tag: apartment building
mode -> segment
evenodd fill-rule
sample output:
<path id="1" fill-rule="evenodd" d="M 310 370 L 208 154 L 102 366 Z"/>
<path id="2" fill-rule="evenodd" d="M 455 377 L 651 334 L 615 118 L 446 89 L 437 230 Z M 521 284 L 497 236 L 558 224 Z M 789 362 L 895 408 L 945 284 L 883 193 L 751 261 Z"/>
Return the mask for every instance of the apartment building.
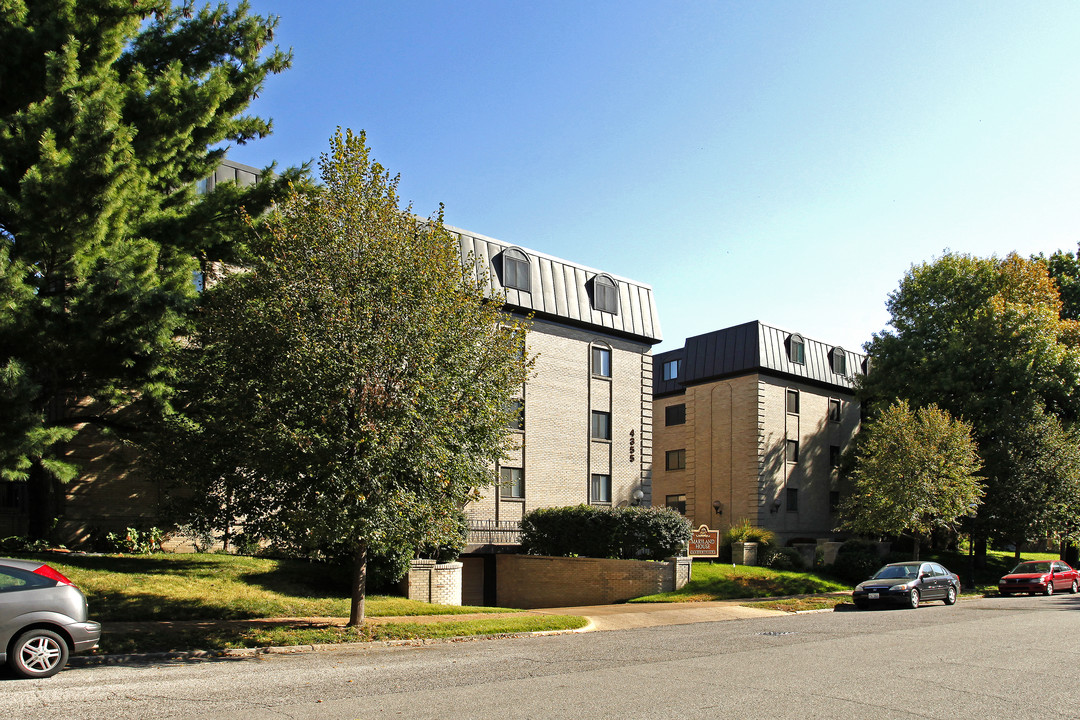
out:
<path id="1" fill-rule="evenodd" d="M 671 506 L 686 515 L 694 524 L 723 530 L 744 520 L 775 532 L 780 545 L 793 540 L 829 537 L 836 524 L 839 458 L 859 428 L 860 409 L 854 395 L 855 376 L 865 371 L 865 355 L 755 321 L 686 339 L 684 347 L 654 356 L 654 441 L 653 504 Z"/>
<path id="2" fill-rule="evenodd" d="M 519 420 L 507 431 L 513 434 L 515 449 L 495 468 L 500 484 L 465 509 L 473 528 L 514 529 L 524 513 L 537 508 L 582 504 L 613 506 L 651 501 L 652 371 L 651 347 L 661 339 L 658 317 L 651 287 L 532 250 L 454 228 L 448 228 L 458 239 L 463 260 L 472 257 L 478 268 L 489 270 L 496 293 L 506 293 L 506 310 L 515 315 L 532 316 L 527 352 L 537 355 L 534 374 L 521 388 Z M 494 535 L 487 539 L 497 544 L 501 539 Z"/>

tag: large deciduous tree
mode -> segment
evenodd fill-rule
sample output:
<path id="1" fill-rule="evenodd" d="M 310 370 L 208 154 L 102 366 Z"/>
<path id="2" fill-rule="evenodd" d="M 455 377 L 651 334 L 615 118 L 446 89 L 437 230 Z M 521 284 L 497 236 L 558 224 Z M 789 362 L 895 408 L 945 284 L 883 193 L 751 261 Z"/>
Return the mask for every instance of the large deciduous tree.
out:
<path id="1" fill-rule="evenodd" d="M 854 465 L 851 473 L 852 491 L 841 506 L 842 525 L 849 529 L 867 534 L 910 535 L 914 540 L 914 559 L 918 559 L 920 542 L 938 529 L 955 529 L 960 519 L 973 514 L 984 492 L 977 474 L 980 462 L 970 426 L 933 405 L 912 410 L 906 401 L 898 401 L 886 408 L 864 426 L 855 449 Z"/>
<path id="2" fill-rule="evenodd" d="M 507 424 L 532 362 L 525 357 L 525 324 L 502 311 L 500 298 L 492 294 L 485 263 L 463 262 L 456 240 L 442 227 L 441 214 L 425 221 L 399 205 L 396 180 L 370 158 L 363 136 L 338 132 L 320 163 L 324 186 L 313 192 L 295 195 L 272 214 L 253 261 L 207 292 L 206 313 L 191 343 L 197 370 L 191 384 L 188 442 L 173 455 L 195 457 L 205 446 L 210 453 L 184 473 L 195 498 L 211 497 L 210 509 L 226 501 L 246 533 L 303 548 L 343 547 L 352 558 L 354 573 L 351 625 L 363 621 L 368 554 L 435 543 L 456 529 L 453 519 L 480 487 L 494 484 L 494 462 L 508 450 Z"/>
<path id="3" fill-rule="evenodd" d="M 209 175 L 224 157 L 224 141 L 242 143 L 269 133 L 269 121 L 242 114 L 269 74 L 285 70 L 291 57 L 270 45 L 276 20 L 250 15 L 248 5 L 195 8 L 162 0 L 7 0 L 0 4 L 0 330 L 0 472 L 4 479 L 29 480 L 32 502 L 31 533 L 43 534 L 59 482 L 72 478 L 78 471 L 61 453 L 62 445 L 84 424 L 125 430 L 117 411 L 135 401 L 159 409 L 167 403 L 173 378 L 167 357 L 196 297 L 191 274 L 207 261 L 234 256 L 238 248 L 234 241 L 244 226 L 238 207 L 258 214 L 296 173 L 248 189 L 225 185 L 206 196 L 197 196 L 196 181 Z"/>
<path id="4" fill-rule="evenodd" d="M 971 424 L 984 464 L 986 496 L 972 527 L 978 538 L 1030 539 L 1064 531 L 1057 513 L 1042 512 L 1041 505 L 1074 506 L 1080 498 L 1070 478 L 1080 471 L 1073 454 L 1060 455 L 1063 439 L 1080 415 L 1080 335 L 1076 321 L 1062 318 L 1062 301 L 1044 262 L 1010 255 L 1003 259 L 947 254 L 933 262 L 912 267 L 888 301 L 892 328 L 874 336 L 868 345 L 872 371 L 862 380 L 861 397 L 873 408 L 885 408 L 896 399 L 908 400 L 914 408 L 935 404 Z"/>

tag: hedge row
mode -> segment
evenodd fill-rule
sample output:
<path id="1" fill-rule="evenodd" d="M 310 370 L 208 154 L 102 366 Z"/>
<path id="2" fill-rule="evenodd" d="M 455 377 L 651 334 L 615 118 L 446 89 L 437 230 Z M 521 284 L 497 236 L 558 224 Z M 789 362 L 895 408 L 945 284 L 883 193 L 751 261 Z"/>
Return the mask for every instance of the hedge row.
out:
<path id="1" fill-rule="evenodd" d="M 691 532 L 690 522 L 677 512 L 668 508 L 650 507 L 605 508 L 586 505 L 538 509 L 526 514 L 521 522 L 523 550 L 529 554 L 555 556 L 577 556 L 624 559 L 649 559 L 660 560 L 683 553 Z"/>

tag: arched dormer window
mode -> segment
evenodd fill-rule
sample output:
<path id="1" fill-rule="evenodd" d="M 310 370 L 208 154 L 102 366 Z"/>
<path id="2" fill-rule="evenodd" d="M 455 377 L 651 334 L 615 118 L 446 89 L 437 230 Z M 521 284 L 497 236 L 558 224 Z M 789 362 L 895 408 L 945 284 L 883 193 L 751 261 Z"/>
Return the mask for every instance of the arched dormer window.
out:
<path id="1" fill-rule="evenodd" d="M 847 373 L 847 360 L 845 351 L 839 347 L 835 347 L 830 352 L 830 364 L 831 368 L 834 373 L 843 375 Z"/>
<path id="2" fill-rule="evenodd" d="M 501 253 L 502 276 L 502 283 L 504 287 L 529 292 L 531 291 L 530 265 L 527 257 L 524 252 L 516 248 L 508 248 Z"/>
<path id="3" fill-rule="evenodd" d="M 604 275 L 596 275 L 592 281 L 592 304 L 594 309 L 603 312 L 618 314 L 619 308 L 618 289 L 617 284 L 611 277 Z"/>
<path id="4" fill-rule="evenodd" d="M 788 353 L 789 359 L 792 363 L 801 364 L 805 364 L 805 340 L 800 334 L 791 334 L 788 338 Z"/>

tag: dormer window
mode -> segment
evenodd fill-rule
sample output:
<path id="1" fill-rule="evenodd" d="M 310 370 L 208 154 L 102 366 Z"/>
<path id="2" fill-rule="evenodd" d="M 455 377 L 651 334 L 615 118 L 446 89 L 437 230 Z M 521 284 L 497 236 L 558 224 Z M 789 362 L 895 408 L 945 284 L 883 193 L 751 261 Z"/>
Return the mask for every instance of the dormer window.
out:
<path id="1" fill-rule="evenodd" d="M 805 364 L 805 340 L 801 335 L 793 334 L 788 337 L 788 352 L 790 362 L 798 364 Z"/>
<path id="2" fill-rule="evenodd" d="M 847 373 L 846 354 L 842 348 L 837 347 L 830 350 L 830 363 L 832 370 L 834 373 L 843 375 Z"/>
<path id="3" fill-rule="evenodd" d="M 605 275 L 597 275 L 592 282 L 593 287 L 592 300 L 594 309 L 599 311 L 617 314 L 619 309 L 618 300 L 618 290 L 616 282 L 611 278 Z"/>
<path id="4" fill-rule="evenodd" d="M 502 281 L 504 287 L 530 292 L 531 288 L 530 277 L 530 267 L 527 255 L 514 247 L 503 251 L 501 255 L 503 276 Z"/>

